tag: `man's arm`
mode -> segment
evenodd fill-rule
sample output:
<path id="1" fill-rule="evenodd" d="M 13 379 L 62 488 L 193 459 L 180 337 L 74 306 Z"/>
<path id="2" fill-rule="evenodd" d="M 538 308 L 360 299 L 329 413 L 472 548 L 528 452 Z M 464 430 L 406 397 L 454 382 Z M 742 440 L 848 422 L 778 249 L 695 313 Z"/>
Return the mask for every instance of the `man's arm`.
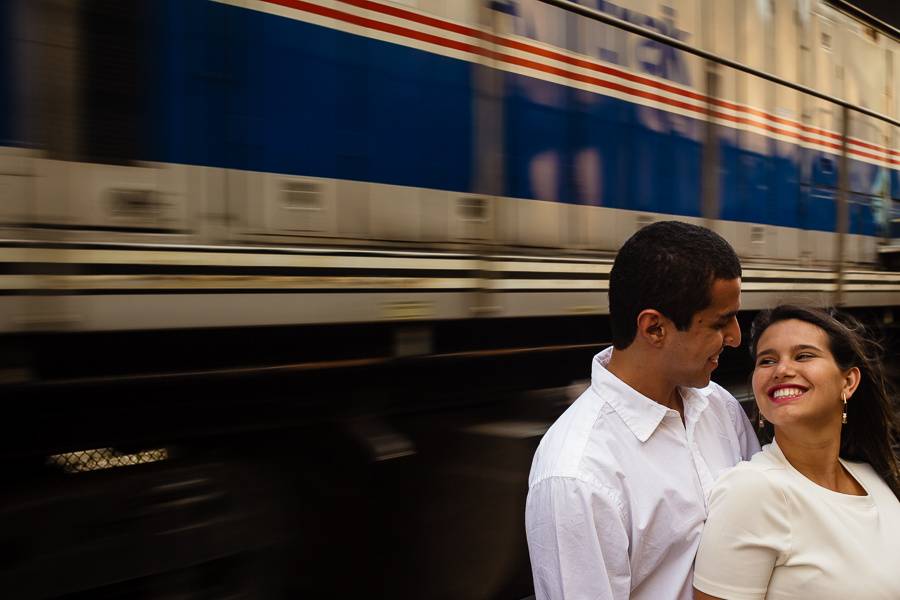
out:
<path id="1" fill-rule="evenodd" d="M 620 504 L 613 491 L 593 486 L 575 478 L 551 477 L 534 485 L 529 491 L 526 509 L 526 531 L 537 600 L 577 600 L 582 598 L 595 600 L 627 600 L 631 588 L 631 575 L 628 551 L 629 540 Z"/>

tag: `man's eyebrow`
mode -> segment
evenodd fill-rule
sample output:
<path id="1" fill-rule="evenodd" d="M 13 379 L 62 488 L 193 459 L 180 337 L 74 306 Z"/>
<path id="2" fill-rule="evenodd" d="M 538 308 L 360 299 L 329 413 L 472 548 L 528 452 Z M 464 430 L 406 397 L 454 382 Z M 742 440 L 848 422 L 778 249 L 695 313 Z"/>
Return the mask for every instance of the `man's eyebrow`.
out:
<path id="1" fill-rule="evenodd" d="M 716 321 L 719 322 L 727 321 L 734 317 L 738 314 L 739 310 L 735 310 L 727 313 L 722 314 L 717 317 Z"/>

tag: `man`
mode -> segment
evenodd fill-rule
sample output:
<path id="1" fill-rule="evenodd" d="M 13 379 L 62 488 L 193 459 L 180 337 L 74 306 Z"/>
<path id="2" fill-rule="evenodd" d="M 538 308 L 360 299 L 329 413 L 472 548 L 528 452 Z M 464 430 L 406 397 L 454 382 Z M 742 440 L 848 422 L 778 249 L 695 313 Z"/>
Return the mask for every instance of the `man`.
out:
<path id="1" fill-rule="evenodd" d="M 636 232 L 619 251 L 611 271 L 609 293 L 613 345 L 593 359 L 591 385 L 547 431 L 533 459 L 526 510 L 526 528 L 537 599 L 582 599 L 689 600 L 692 596 L 692 566 L 706 514 L 706 500 L 717 475 L 760 450 L 754 432 L 736 399 L 709 379 L 725 346 L 738 347 L 742 336 L 736 318 L 740 305 L 740 263 L 732 248 L 719 235 L 705 228 L 678 222 L 658 222 Z"/>

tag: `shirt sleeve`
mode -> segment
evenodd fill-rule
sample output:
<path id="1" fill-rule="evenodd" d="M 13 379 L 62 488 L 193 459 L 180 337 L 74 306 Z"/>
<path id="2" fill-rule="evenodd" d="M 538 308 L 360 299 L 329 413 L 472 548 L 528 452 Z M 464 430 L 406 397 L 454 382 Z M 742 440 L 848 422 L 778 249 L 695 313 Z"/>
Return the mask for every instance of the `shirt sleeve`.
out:
<path id="1" fill-rule="evenodd" d="M 727 473 L 717 483 L 710 496 L 709 513 L 703 532 L 694 570 L 694 587 L 702 592 L 728 600 L 761 600 L 765 598 L 769 582 L 775 566 L 782 563 L 790 546 L 791 535 L 787 501 L 780 489 L 772 483 L 763 472 L 744 466 L 739 466 Z"/>
<path id="2" fill-rule="evenodd" d="M 573 478 L 551 477 L 536 484 L 529 490 L 526 507 L 526 531 L 537 600 L 626 600 L 630 593 L 631 572 L 629 560 L 629 540 L 620 505 L 613 492 Z"/>

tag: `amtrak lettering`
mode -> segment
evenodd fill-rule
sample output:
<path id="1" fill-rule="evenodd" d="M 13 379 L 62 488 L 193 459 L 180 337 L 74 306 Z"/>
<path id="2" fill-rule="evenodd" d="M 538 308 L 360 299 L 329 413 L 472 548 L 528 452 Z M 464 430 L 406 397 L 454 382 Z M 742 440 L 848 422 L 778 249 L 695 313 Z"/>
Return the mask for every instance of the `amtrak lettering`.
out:
<path id="1" fill-rule="evenodd" d="M 626 32 L 611 26 L 564 14 L 559 10 L 535 0 L 507 0 L 501 11 L 513 15 L 513 30 L 518 34 L 531 39 L 561 47 L 648 74 L 690 86 L 690 75 L 685 59 L 685 54 L 667 45 Z M 577 3 L 686 43 L 691 36 L 690 32 L 678 28 L 676 24 L 677 10 L 670 5 L 657 5 L 661 15 L 656 17 L 603 0 L 575 0 Z M 578 19 L 578 27 L 572 19 Z"/>

